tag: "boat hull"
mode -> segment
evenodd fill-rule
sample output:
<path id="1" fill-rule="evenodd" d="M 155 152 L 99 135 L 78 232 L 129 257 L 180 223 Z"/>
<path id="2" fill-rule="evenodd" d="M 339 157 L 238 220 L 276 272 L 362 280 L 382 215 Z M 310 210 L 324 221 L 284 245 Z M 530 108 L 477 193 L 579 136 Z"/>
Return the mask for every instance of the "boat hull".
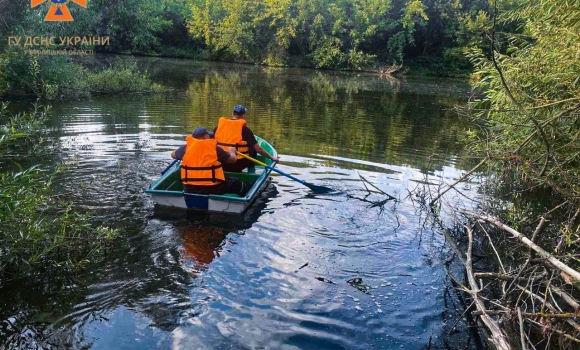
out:
<path id="1" fill-rule="evenodd" d="M 240 214 L 246 211 L 270 182 L 269 177 L 256 188 L 256 194 L 250 198 L 237 201 L 232 200 L 240 198 L 215 195 L 201 195 L 178 192 L 174 194 L 165 193 L 157 193 L 147 190 L 146 192 L 150 193 L 156 204 L 161 206 L 215 212 Z"/>
<path id="2" fill-rule="evenodd" d="M 235 177 L 245 182 L 255 183 L 244 198 L 234 194 L 216 195 L 206 195 L 187 193 L 183 192 L 180 176 L 180 165 L 178 162 L 148 188 L 145 192 L 151 195 L 157 205 L 168 207 L 225 213 L 240 214 L 246 211 L 270 182 L 270 177 L 271 170 L 260 166 L 256 166 L 255 170 L 249 171 L 247 169 L 240 173 L 235 173 L 225 172 L 225 177 Z M 275 149 L 268 143 L 260 138 L 256 137 L 261 146 L 273 156 L 277 156 Z M 262 162 L 270 163 L 268 165 L 273 167 L 276 164 L 262 157 Z"/>

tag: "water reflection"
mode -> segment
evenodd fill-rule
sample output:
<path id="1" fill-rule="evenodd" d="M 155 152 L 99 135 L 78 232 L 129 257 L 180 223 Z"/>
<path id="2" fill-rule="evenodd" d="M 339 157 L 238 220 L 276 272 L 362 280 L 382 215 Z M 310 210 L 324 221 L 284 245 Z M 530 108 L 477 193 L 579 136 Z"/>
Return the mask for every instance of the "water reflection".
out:
<path id="1" fill-rule="evenodd" d="M 155 205 L 154 214 L 156 219 L 175 223 L 173 228 L 180 239 L 181 245 L 178 249 L 180 264 L 184 270 L 193 274 L 197 274 L 208 269 L 208 267 L 214 260 L 222 255 L 226 244 L 236 244 L 231 235 L 243 234 L 245 230 L 257 222 L 271 200 L 278 195 L 278 189 L 270 183 L 258 196 L 253 204 L 243 214 L 232 214 L 210 213 L 202 211 L 183 210 L 176 208 L 171 208 Z"/>
<path id="2" fill-rule="evenodd" d="M 247 120 L 252 129 L 272 143 L 281 154 L 301 155 L 322 154 L 420 168 L 426 168 L 430 157 L 436 158 L 431 167 L 450 161 L 448 155 L 456 151 L 459 138 L 463 132 L 464 126 L 451 111 L 455 105 L 466 100 L 469 90 L 468 84 L 445 80 L 408 78 L 393 82 L 374 74 L 319 71 L 290 68 L 263 68 L 244 65 L 211 64 L 179 60 L 171 61 L 171 70 L 182 72 L 179 82 L 166 77 L 166 68 L 144 59 L 141 63 L 156 77 L 185 90 L 185 96 L 174 96 L 163 103 L 146 103 L 148 115 L 172 116 L 170 125 L 181 124 L 182 130 L 188 130 L 197 125 L 215 126 L 219 115 L 229 115 L 233 106 L 243 102 L 249 109 Z M 187 79 L 187 86 L 181 85 Z M 163 125 L 156 122 L 150 124 Z"/>
<path id="3" fill-rule="evenodd" d="M 182 248 L 179 250 L 180 254 L 180 260 L 183 267 L 193 273 L 197 273 L 201 270 L 206 270 L 208 265 L 217 257 L 219 257 L 224 240 L 228 234 L 222 229 L 217 227 L 207 226 L 188 225 L 177 229 L 179 235 L 182 240 Z"/>
<path id="4" fill-rule="evenodd" d="M 77 161 L 62 178 L 64 187 L 77 189 L 75 207 L 95 213 L 101 221 L 120 229 L 120 237 L 102 265 L 89 269 L 81 278 L 85 287 L 59 299 L 49 295 L 41 281 L 16 282 L 1 289 L 0 342 L 17 332 L 7 324 L 13 321 L 21 331 L 32 330 L 26 344 L 40 344 L 48 336 L 55 348 L 130 349 L 157 348 L 195 349 L 244 348 L 281 348 L 418 349 L 432 343 L 442 349 L 450 343 L 448 329 L 462 316 L 455 313 L 454 300 L 444 285 L 445 243 L 436 226 L 429 226 L 407 195 L 409 185 L 425 179 L 450 182 L 462 174 L 454 152 L 463 126 L 448 110 L 465 94 L 465 85 L 442 81 L 408 79 L 396 85 L 372 75 L 292 69 L 275 69 L 175 60 L 144 59 L 141 63 L 152 71 L 153 77 L 174 91 L 156 95 L 108 96 L 53 105 L 53 136 L 60 152 L 45 162 L 75 157 Z M 183 136 L 199 125 L 214 127 L 219 115 L 226 114 L 239 102 L 250 106 L 249 123 L 257 134 L 274 143 L 282 158 L 280 169 L 310 183 L 332 187 L 344 192 L 365 191 L 358 174 L 401 201 L 388 201 L 380 208 L 344 195 L 324 196 L 312 195 L 307 188 L 283 176 L 273 175 L 272 184 L 242 217 L 167 212 L 155 206 L 144 190 L 169 162 L 169 153 L 183 143 Z M 470 348 L 467 336 L 460 332 L 458 341 L 451 348 Z M 360 277 L 369 292 L 365 293 L 347 282 Z M 476 187 L 468 194 L 475 197 Z"/>

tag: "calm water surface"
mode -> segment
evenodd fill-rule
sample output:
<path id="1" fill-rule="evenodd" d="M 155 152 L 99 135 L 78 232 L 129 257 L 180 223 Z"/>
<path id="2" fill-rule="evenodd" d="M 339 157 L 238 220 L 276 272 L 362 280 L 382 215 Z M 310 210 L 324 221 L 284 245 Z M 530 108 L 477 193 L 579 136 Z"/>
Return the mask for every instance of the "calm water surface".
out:
<path id="1" fill-rule="evenodd" d="M 2 341 L 21 339 L 32 347 L 112 349 L 471 349 L 475 343 L 461 318 L 462 308 L 446 277 L 446 262 L 451 255 L 439 227 L 431 222 L 409 193 L 427 178 L 440 177 L 449 183 L 469 166 L 458 163 L 458 139 L 465 128 L 450 108 L 465 101 L 470 90 L 465 84 L 441 79 L 388 80 L 374 75 L 294 69 L 279 69 L 163 59 L 146 59 L 139 63 L 169 91 L 153 95 L 103 96 L 88 100 L 54 104 L 51 123 L 58 156 L 46 162 L 75 161 L 61 185 L 78 192 L 74 199 L 78 209 L 92 211 L 100 222 L 119 229 L 119 236 L 102 266 L 87 271 L 74 282 L 85 287 L 56 292 L 51 286 L 28 281 L 15 281 L 2 287 Z M 229 115 L 232 107 L 240 103 L 249 107 L 248 123 L 255 133 L 272 142 L 281 156 L 280 169 L 304 180 L 343 191 L 335 195 L 315 195 L 293 180 L 277 175 L 256 204 L 243 216 L 206 215 L 158 208 L 144 191 L 170 161 L 169 155 L 196 126 L 214 127 L 220 115 Z M 400 200 L 383 202 L 387 197 L 377 192 L 369 196 L 362 178 Z"/>

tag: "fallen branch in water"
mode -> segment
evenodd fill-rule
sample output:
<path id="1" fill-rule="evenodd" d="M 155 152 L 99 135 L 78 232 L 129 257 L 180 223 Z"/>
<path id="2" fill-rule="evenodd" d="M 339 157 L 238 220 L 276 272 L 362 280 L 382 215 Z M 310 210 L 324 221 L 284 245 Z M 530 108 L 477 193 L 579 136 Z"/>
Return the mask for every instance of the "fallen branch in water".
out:
<path id="1" fill-rule="evenodd" d="M 574 290 L 565 284 L 578 287 L 577 279 L 580 275 L 578 271 L 561 261 L 516 230 L 506 225 L 497 218 L 462 210 L 457 211 L 471 220 L 477 220 L 477 224 L 467 224 L 463 225 L 467 231 L 467 259 L 464 263 L 470 287 L 463 286 L 460 289 L 472 296 L 477 309 L 472 315 L 479 317 L 492 335 L 489 340 L 498 349 L 499 336 L 496 328 L 488 328 L 498 326 L 503 332 L 509 345 L 521 349 L 536 349 L 539 343 L 532 340 L 528 332 L 533 330 L 536 336 L 542 334 L 547 348 L 556 344 L 552 337 L 558 337 L 561 350 L 576 347 L 569 342 L 580 343 L 580 304 Z M 474 272 L 470 267 L 474 233 L 477 226 L 477 232 L 484 233 L 490 241 L 490 245 L 482 245 L 498 258 L 505 257 L 505 252 L 499 256 L 491 241 L 492 235 L 488 234 L 485 225 L 507 232 L 524 245 L 514 248 L 523 263 L 516 268 L 508 263 L 509 269 L 506 273 L 500 260 L 497 266 L 501 273 L 489 272 Z M 548 219 L 544 213 L 534 231 L 530 231 L 534 239 L 539 237 L 547 225 Z M 494 324 L 487 323 L 494 314 L 497 319 Z M 528 250 L 537 255 L 538 259 L 531 259 Z M 566 254 L 561 258 L 570 258 L 571 254 Z M 578 219 L 573 211 L 573 221 Z M 485 287 L 481 282 L 485 278 Z M 506 280 L 509 285 L 506 289 Z"/>
<path id="2" fill-rule="evenodd" d="M 477 309 L 481 312 L 480 318 L 491 333 L 491 337 L 490 342 L 494 344 L 498 350 L 507 350 L 511 349 L 507 336 L 499 326 L 497 322 L 487 314 L 485 313 L 486 309 L 485 305 L 478 294 L 480 291 L 473 274 L 472 265 L 472 255 L 473 235 L 472 228 L 467 225 L 465 225 L 468 235 L 468 245 L 465 264 L 466 272 L 469 284 L 471 288 L 468 292 L 472 297 Z"/>
<path id="3" fill-rule="evenodd" d="M 407 68 L 403 69 L 403 65 L 394 64 L 392 65 L 387 67 L 383 67 L 379 69 L 379 73 L 381 76 L 386 75 L 400 74 L 404 74 L 407 72 Z"/>
<path id="4" fill-rule="evenodd" d="M 367 193 L 363 198 L 358 197 L 348 194 L 347 193 L 347 197 L 371 204 L 367 207 L 371 208 L 375 207 L 379 207 L 381 213 L 384 209 L 384 205 L 388 202 L 393 200 L 396 202 L 398 202 L 397 198 L 385 192 L 377 187 L 371 183 L 369 181 L 359 174 L 359 176 Z M 377 201 L 366 199 L 372 194 L 379 194 L 387 196 L 387 199 L 375 200 Z M 375 191 L 368 188 L 367 184 L 377 190 Z"/>
<path id="5" fill-rule="evenodd" d="M 481 215 L 464 210 L 458 210 L 461 214 L 486 221 L 507 232 L 535 251 L 540 256 L 548 261 L 553 266 L 564 272 L 579 281 L 580 281 L 580 273 L 577 271 L 571 268 L 557 259 L 551 254 L 543 249 L 519 232 L 512 228 L 504 224 L 496 218 Z"/>
<path id="6" fill-rule="evenodd" d="M 487 161 L 488 158 L 486 157 L 478 164 L 468 172 L 460 178 L 450 185 L 448 185 L 447 189 L 446 189 L 438 194 L 429 204 L 430 207 L 434 205 L 435 202 L 447 192 L 460 182 L 464 180 L 472 174 Z"/>
<path id="7" fill-rule="evenodd" d="M 377 190 L 381 193 L 385 195 L 390 199 L 393 200 L 397 200 L 397 198 L 383 191 L 371 183 L 358 173 L 359 176 L 363 182 L 363 184 L 367 190 L 367 191 L 372 192 L 367 188 L 365 183 L 367 183 L 371 186 Z"/>

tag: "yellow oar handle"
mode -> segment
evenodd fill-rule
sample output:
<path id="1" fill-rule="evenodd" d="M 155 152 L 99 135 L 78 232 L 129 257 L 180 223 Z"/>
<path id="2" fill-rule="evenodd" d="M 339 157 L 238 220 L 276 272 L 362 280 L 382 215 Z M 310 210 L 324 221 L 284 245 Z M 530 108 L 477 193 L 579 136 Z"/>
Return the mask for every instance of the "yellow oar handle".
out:
<path id="1" fill-rule="evenodd" d="M 318 193 L 322 193 L 331 192 L 332 189 L 322 186 L 318 186 L 310 184 L 291 175 L 286 173 L 279 169 L 275 168 L 246 155 L 236 151 L 236 154 L 241 156 L 254 162 L 265 167 L 266 168 L 276 172 L 289 178 L 300 183 L 314 191 Z"/>
<path id="2" fill-rule="evenodd" d="M 265 167 L 269 166 L 268 165 L 264 163 L 246 155 L 237 151 L 236 150 L 236 154 L 252 161 L 256 163 Z"/>

